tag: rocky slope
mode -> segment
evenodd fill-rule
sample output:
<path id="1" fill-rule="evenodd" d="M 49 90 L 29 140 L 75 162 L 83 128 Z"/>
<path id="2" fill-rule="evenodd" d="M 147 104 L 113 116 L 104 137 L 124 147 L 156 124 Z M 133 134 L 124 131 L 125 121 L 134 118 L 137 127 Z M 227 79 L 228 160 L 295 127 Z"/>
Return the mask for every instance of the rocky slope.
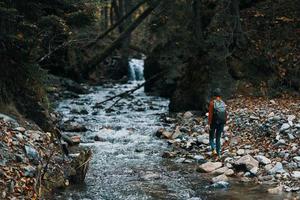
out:
<path id="1" fill-rule="evenodd" d="M 195 113 L 190 112 L 180 113 L 175 116 L 166 116 L 161 119 L 170 124 L 170 129 L 158 129 L 157 136 L 166 139 L 173 148 L 172 151 L 163 153 L 163 157 L 176 159 L 176 162 L 188 163 L 193 162 L 206 163 L 199 166 L 199 172 L 211 173 L 214 177 L 211 182 L 221 185 L 229 180 L 239 180 L 245 182 L 254 182 L 258 184 L 265 184 L 270 185 L 269 193 L 278 193 L 282 191 L 300 193 L 300 151 L 299 147 L 300 141 L 300 99 L 277 99 L 271 100 L 240 97 L 239 98 L 228 101 L 229 118 L 223 135 L 222 144 L 222 155 L 221 159 L 216 161 L 211 155 L 209 144 L 209 137 L 207 128 L 207 118 L 200 117 Z"/>

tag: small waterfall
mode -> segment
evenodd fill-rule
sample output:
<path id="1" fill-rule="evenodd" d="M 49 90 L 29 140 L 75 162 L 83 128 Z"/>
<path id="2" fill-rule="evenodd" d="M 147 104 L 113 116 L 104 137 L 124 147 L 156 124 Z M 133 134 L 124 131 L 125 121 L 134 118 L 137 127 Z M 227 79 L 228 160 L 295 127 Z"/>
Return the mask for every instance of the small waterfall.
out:
<path id="1" fill-rule="evenodd" d="M 129 80 L 132 81 L 140 81 L 144 80 L 144 60 L 140 59 L 130 59 L 129 64 Z"/>

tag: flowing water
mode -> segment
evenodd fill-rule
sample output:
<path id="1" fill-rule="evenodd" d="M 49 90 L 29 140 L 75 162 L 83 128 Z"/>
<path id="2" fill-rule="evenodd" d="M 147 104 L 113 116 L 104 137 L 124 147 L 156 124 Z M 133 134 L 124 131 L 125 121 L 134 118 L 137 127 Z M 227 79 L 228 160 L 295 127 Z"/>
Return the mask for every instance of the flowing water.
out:
<path id="1" fill-rule="evenodd" d="M 154 137 L 154 133 L 159 127 L 168 126 L 159 120 L 161 115 L 168 112 L 168 100 L 162 98 L 145 95 L 142 88 L 137 91 L 132 95 L 121 100 L 111 108 L 112 101 L 105 103 L 101 109 L 92 109 L 96 103 L 106 99 L 111 96 L 133 88 L 142 83 L 138 81 L 133 81 L 129 83 L 121 85 L 109 85 L 92 88 L 90 94 L 83 95 L 78 99 L 63 100 L 56 109 L 63 114 L 65 120 L 72 120 L 83 124 L 90 130 L 82 135 L 84 146 L 90 147 L 93 151 L 93 158 L 84 184 L 71 187 L 56 194 L 54 199 L 79 200 L 123 200 L 127 199 L 131 200 L 154 199 L 232 199 L 282 199 L 282 196 L 272 196 L 267 194 L 262 186 L 253 186 L 234 182 L 227 188 L 219 189 L 210 186 L 210 182 L 211 176 L 195 172 L 196 163 L 184 164 L 178 163 L 161 157 L 162 152 L 169 148 L 165 141 Z M 73 114 L 72 109 L 85 109 L 89 114 L 85 115 Z M 101 142 L 94 142 L 93 138 L 97 135 Z M 139 61 L 135 61 L 130 64 L 137 64 Z"/>

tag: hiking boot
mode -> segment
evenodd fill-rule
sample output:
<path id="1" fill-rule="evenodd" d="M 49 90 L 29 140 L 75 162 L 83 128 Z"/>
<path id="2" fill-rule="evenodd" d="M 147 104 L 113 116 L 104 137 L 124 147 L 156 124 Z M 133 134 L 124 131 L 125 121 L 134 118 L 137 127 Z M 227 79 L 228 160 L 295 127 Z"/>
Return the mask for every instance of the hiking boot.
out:
<path id="1" fill-rule="evenodd" d="M 212 151 L 212 156 L 218 155 L 217 154 L 217 153 L 215 149 Z"/>

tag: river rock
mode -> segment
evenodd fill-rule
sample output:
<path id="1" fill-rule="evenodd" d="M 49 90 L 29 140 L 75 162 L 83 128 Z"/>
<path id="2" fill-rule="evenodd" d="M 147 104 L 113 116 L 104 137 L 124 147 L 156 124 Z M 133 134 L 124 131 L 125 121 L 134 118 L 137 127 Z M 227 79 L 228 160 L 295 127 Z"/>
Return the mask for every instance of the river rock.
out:
<path id="1" fill-rule="evenodd" d="M 32 147 L 28 145 L 25 145 L 25 150 L 26 154 L 30 161 L 31 160 L 37 162 L 38 162 L 39 158 L 39 155 L 35 148 Z"/>
<path id="2" fill-rule="evenodd" d="M 162 134 L 163 138 L 167 139 L 171 139 L 172 135 L 172 133 L 167 131 L 163 131 Z"/>
<path id="3" fill-rule="evenodd" d="M 184 118 L 185 119 L 189 119 L 194 116 L 193 115 L 190 111 L 186 111 L 188 112 L 185 112 L 183 116 Z"/>
<path id="4" fill-rule="evenodd" d="M 214 183 L 210 186 L 213 187 L 217 189 L 228 188 L 230 184 L 228 182 L 222 181 L 218 181 L 220 182 Z"/>
<path id="5" fill-rule="evenodd" d="M 198 161 L 206 159 L 205 158 L 205 157 L 201 155 L 195 155 L 193 158 Z"/>
<path id="6" fill-rule="evenodd" d="M 295 156 L 297 157 L 293 157 L 293 160 L 296 162 L 300 162 L 300 156 Z"/>
<path id="7" fill-rule="evenodd" d="M 212 174 L 220 175 L 225 173 L 228 169 L 226 166 L 224 167 L 222 167 L 213 171 Z"/>
<path id="8" fill-rule="evenodd" d="M 292 122 L 293 121 L 297 118 L 296 117 L 295 115 L 288 115 L 287 117 L 289 118 L 287 120 Z"/>
<path id="9" fill-rule="evenodd" d="M 283 189 L 283 187 L 281 184 L 280 186 L 273 188 L 268 189 L 268 193 L 273 194 L 278 194 L 282 193 Z"/>
<path id="10" fill-rule="evenodd" d="M 291 174 L 291 176 L 295 179 L 300 179 L 300 171 L 293 171 Z"/>
<path id="11" fill-rule="evenodd" d="M 227 176 L 231 176 L 234 175 L 234 171 L 232 169 L 228 169 L 224 174 Z"/>
<path id="12" fill-rule="evenodd" d="M 197 137 L 197 141 L 201 144 L 209 144 L 209 134 L 202 134 L 204 135 L 200 135 Z"/>
<path id="13" fill-rule="evenodd" d="M 83 125 L 76 122 L 74 122 L 66 121 L 61 127 L 62 130 L 68 132 L 86 132 L 88 129 Z"/>
<path id="14" fill-rule="evenodd" d="M 221 182 L 227 182 L 228 181 L 228 177 L 226 175 L 222 174 L 223 175 L 220 175 L 216 177 L 212 178 L 212 182 L 215 183 L 223 181 Z"/>
<path id="15" fill-rule="evenodd" d="M 273 168 L 268 171 L 269 174 L 284 173 L 285 171 L 283 168 L 283 167 L 282 163 L 278 162 L 277 162 Z"/>
<path id="16" fill-rule="evenodd" d="M 257 167 L 253 167 L 250 171 L 251 174 L 256 176 L 258 172 L 259 168 Z"/>
<path id="17" fill-rule="evenodd" d="M 28 165 L 30 166 L 27 166 L 23 168 L 25 177 L 34 177 L 36 173 L 36 169 L 32 166 Z"/>
<path id="18" fill-rule="evenodd" d="M 244 149 L 240 149 L 237 151 L 237 155 L 241 156 L 245 154 L 245 150 Z"/>
<path id="19" fill-rule="evenodd" d="M 258 167 L 259 163 L 258 161 L 254 159 L 251 155 L 246 155 L 237 160 L 234 164 L 237 168 L 244 168 L 244 170 L 248 170 L 248 171 L 252 169 L 254 167 Z"/>
<path id="20" fill-rule="evenodd" d="M 266 165 L 271 163 L 271 160 L 266 157 L 261 155 L 258 155 L 254 157 L 259 163 Z"/>
<path id="21" fill-rule="evenodd" d="M 221 167 L 222 167 L 222 163 L 220 162 L 209 162 L 205 163 L 199 166 L 199 169 L 198 167 L 197 171 L 202 172 L 207 172 L 205 173 L 211 172 Z"/>
<path id="22" fill-rule="evenodd" d="M 282 124 L 282 125 L 279 131 L 282 132 L 290 128 L 290 124 L 289 123 L 286 123 Z"/>

